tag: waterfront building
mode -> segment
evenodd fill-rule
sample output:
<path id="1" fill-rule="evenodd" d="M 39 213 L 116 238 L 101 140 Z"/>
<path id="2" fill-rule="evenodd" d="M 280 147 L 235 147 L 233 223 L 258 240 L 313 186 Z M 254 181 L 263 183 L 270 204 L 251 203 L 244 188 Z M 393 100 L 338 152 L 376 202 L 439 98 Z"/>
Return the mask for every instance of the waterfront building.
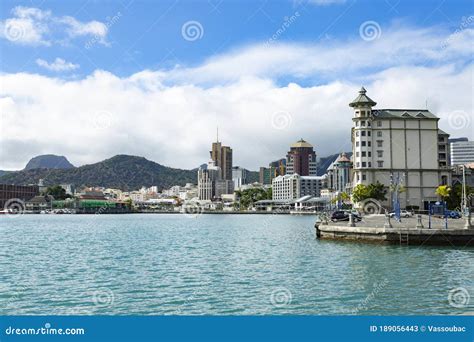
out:
<path id="1" fill-rule="evenodd" d="M 5 206 L 12 205 L 15 203 L 18 203 L 23 206 L 23 203 L 31 199 L 39 194 L 39 187 L 36 185 L 26 186 L 22 185 L 18 185 L 0 184 L 0 210 L 5 209 Z"/>
<path id="2" fill-rule="evenodd" d="M 294 200 L 298 199 L 304 196 L 308 196 L 319 197 L 321 189 L 324 187 L 326 177 L 322 176 L 301 176 L 297 174 L 287 175 L 279 176 L 272 180 L 272 199 L 281 201 Z"/>
<path id="3" fill-rule="evenodd" d="M 272 167 L 260 167 L 259 172 L 259 182 L 262 184 L 272 184 L 272 180 L 276 177 L 278 176 L 277 173 L 276 168 Z"/>
<path id="4" fill-rule="evenodd" d="M 315 153 L 312 145 L 301 138 L 300 140 L 290 146 L 290 150 L 287 154 L 286 161 L 286 174 L 290 175 L 295 174 L 302 176 L 317 176 L 317 170 L 316 153 Z"/>
<path id="5" fill-rule="evenodd" d="M 234 189 L 239 189 L 244 185 L 248 183 L 248 181 L 249 171 L 246 169 L 238 166 L 234 166 L 233 168 L 232 166 L 232 177 L 234 184 Z"/>
<path id="6" fill-rule="evenodd" d="M 474 163 L 474 141 L 458 141 L 450 143 L 450 149 L 451 165 L 462 165 L 470 163 Z"/>
<path id="7" fill-rule="evenodd" d="M 438 159 L 439 167 L 442 168 L 448 168 L 449 164 L 450 157 L 449 144 L 449 134 L 445 132 L 440 129 L 438 129 Z M 447 184 L 442 184 L 445 185 Z"/>
<path id="8" fill-rule="evenodd" d="M 272 184 L 272 180 L 276 177 L 280 175 L 285 175 L 286 173 L 286 160 L 287 159 L 283 158 L 276 161 L 271 162 L 269 163 L 269 167 L 260 167 L 259 174 L 259 182 L 262 184 Z"/>
<path id="9" fill-rule="evenodd" d="M 352 178 L 351 176 L 352 172 L 352 162 L 349 158 L 345 153 L 341 153 L 337 159 L 328 167 L 327 172 L 327 185 L 329 190 L 340 193 L 341 192 L 347 192 L 350 190 Z"/>
<path id="10" fill-rule="evenodd" d="M 366 90 L 362 88 L 355 100 L 348 105 L 354 109 L 352 133 L 353 167 L 353 186 L 360 184 L 366 185 L 379 182 L 389 188 L 395 178 L 406 190 L 399 194 L 401 207 L 413 206 L 427 210 L 429 202 L 437 201 L 436 188 L 441 184 L 448 184 L 450 179 L 450 170 L 445 167 L 440 167 L 439 148 L 439 141 L 440 131 L 438 127 L 439 118 L 426 109 L 373 109 L 376 103 L 366 95 Z M 445 133 L 441 131 L 441 137 L 446 137 Z M 390 205 L 390 201 L 383 205 Z"/>
<path id="11" fill-rule="evenodd" d="M 206 168 L 200 167 L 198 171 L 198 196 L 199 200 L 209 200 L 209 201 L 214 199 L 216 194 L 216 181 L 221 180 L 221 171 L 220 167 L 216 166 L 214 161 L 210 160 L 208 163 Z"/>

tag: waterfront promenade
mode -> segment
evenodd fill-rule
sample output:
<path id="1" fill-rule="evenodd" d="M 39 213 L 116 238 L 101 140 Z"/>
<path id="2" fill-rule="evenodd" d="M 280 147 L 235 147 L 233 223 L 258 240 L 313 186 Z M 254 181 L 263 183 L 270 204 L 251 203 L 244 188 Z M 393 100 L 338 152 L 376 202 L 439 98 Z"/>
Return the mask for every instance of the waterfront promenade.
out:
<path id="1" fill-rule="evenodd" d="M 447 219 L 447 227 L 445 219 L 435 217 L 431 217 L 431 225 L 430 218 L 426 215 L 421 215 L 421 221 L 417 216 L 404 218 L 399 222 L 392 218 L 389 220 L 383 215 L 369 215 L 363 217 L 362 221 L 354 223 L 353 227 L 348 221 L 332 222 L 327 223 L 318 221 L 315 225 L 316 231 L 318 238 L 343 240 L 355 240 L 384 243 L 406 245 L 442 245 L 465 246 L 474 246 L 474 227 L 466 229 L 466 219 Z"/>

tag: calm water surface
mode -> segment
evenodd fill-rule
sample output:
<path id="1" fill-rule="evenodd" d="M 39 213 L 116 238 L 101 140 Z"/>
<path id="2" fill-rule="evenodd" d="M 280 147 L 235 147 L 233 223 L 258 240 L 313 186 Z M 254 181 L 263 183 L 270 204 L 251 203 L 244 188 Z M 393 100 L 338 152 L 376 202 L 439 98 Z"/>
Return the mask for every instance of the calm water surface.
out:
<path id="1" fill-rule="evenodd" d="M 303 217 L 268 215 L 203 215 L 193 218 L 182 215 L 145 215 L 25 215 L 14 218 L 0 217 L 0 315 L 36 314 L 138 314 L 151 315 L 174 314 L 215 314 L 219 315 L 266 314 L 359 314 L 367 315 L 429 314 L 464 314 L 473 312 L 472 297 L 469 304 L 456 308 L 448 300 L 450 290 L 461 287 L 473 295 L 474 248 L 407 247 L 315 240 L 314 217 Z"/>

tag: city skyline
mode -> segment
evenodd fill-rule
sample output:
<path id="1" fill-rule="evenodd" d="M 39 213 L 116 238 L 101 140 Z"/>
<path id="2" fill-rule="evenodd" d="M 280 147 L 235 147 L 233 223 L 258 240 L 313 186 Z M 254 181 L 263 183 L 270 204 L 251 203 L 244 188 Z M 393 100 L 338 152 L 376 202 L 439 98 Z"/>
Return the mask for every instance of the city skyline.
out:
<path id="1" fill-rule="evenodd" d="M 18 2 L 5 1 L 0 15 L 2 59 L 0 107 L 2 113 L 0 145 L 0 170 L 19 170 L 33 156 L 50 153 L 67 156 L 74 165 L 88 164 L 119 154 L 140 155 L 164 165 L 187 169 L 194 168 L 206 160 L 207 146 L 217 123 L 226 142 L 234 149 L 234 164 L 254 170 L 270 161 L 280 159 L 289 143 L 301 137 L 313 143 L 320 157 L 350 150 L 350 119 L 352 114 L 346 103 L 362 85 L 386 108 L 427 108 L 440 118 L 440 128 L 456 137 L 474 139 L 471 92 L 465 85 L 471 84 L 473 19 L 467 3 L 459 2 L 455 7 L 441 4 L 434 11 L 431 5 L 402 1 L 392 8 L 385 3 L 369 6 L 366 2 L 342 1 L 324 6 L 304 2 L 284 1 L 276 5 L 261 3 L 236 10 L 231 3 L 184 7 L 165 1 L 153 11 L 147 11 L 147 4 L 87 4 L 83 7 L 46 1 L 40 5 L 27 7 Z M 226 32 L 240 32 L 233 35 L 226 41 Z M 255 155 L 266 156 L 264 161 L 256 159 Z"/>

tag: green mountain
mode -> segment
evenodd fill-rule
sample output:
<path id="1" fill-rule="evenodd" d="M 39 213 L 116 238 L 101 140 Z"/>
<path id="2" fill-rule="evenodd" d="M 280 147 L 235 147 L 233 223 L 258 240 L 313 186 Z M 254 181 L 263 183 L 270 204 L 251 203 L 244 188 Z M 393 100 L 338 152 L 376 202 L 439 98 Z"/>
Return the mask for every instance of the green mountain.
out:
<path id="1" fill-rule="evenodd" d="M 41 168 L 11 172 L 0 177 L 0 183 L 13 184 L 37 184 L 40 179 L 43 179 L 44 185 L 65 184 L 73 184 L 76 186 L 102 186 L 112 188 L 118 188 L 126 191 L 139 189 L 142 185 L 147 187 L 155 185 L 160 189 L 167 188 L 174 185 L 183 185 L 197 182 L 197 172 L 195 171 L 170 168 L 148 160 L 142 157 L 123 155 L 118 155 L 108 159 L 97 163 L 70 169 L 47 169 Z"/>
<path id="2" fill-rule="evenodd" d="M 35 169 L 39 168 L 58 169 L 69 169 L 75 167 L 68 161 L 66 157 L 50 154 L 43 155 L 37 156 L 31 159 L 26 165 L 25 170 Z"/>

